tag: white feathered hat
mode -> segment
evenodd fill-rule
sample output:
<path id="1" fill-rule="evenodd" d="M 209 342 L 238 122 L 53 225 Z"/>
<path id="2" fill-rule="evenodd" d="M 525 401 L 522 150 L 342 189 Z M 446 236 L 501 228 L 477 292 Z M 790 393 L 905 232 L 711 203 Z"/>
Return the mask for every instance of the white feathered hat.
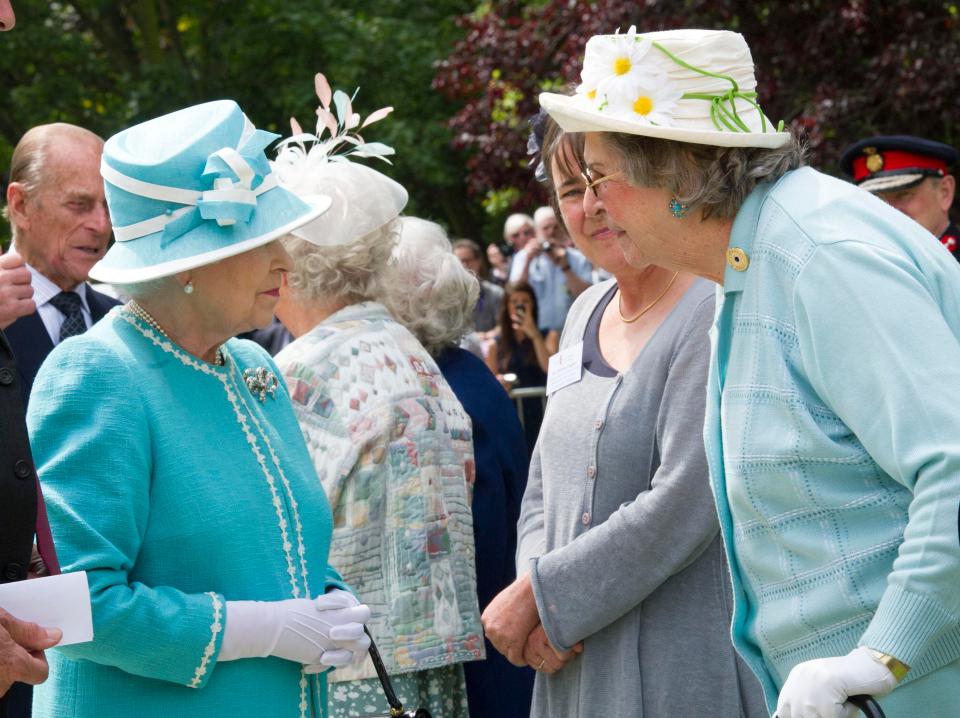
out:
<path id="1" fill-rule="evenodd" d="M 385 107 L 370 114 L 362 123 L 359 115 L 353 112 L 351 98 L 341 91 L 332 92 L 324 76 L 318 72 L 314 80 L 319 101 L 317 129 L 315 134 L 305 133 L 295 119 L 290 119 L 293 135 L 282 142 L 276 160 L 271 164 L 281 186 L 308 203 L 313 203 L 316 197 L 328 197 L 332 201 L 327 212 L 290 233 L 317 246 L 334 246 L 348 244 L 383 226 L 401 214 L 409 199 L 405 187 L 383 174 L 362 164 L 351 162 L 349 158 L 374 157 L 389 163 L 387 156 L 395 154 L 393 149 L 381 143 L 365 141 L 359 132 L 371 124 L 387 116 L 394 108 Z M 329 131 L 329 136 L 323 140 L 323 131 Z"/>

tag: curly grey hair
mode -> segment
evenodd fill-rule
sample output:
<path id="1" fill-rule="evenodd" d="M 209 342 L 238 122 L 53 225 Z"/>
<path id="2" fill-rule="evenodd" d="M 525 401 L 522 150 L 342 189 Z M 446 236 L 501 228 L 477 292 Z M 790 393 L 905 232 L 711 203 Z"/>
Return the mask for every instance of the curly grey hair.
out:
<path id="1" fill-rule="evenodd" d="M 473 314 L 479 295 L 479 280 L 461 265 L 443 229 L 435 223 L 412 217 L 402 217 L 400 239 L 393 254 L 393 259 L 385 275 L 380 299 L 397 320 L 411 331 L 432 356 L 436 356 L 444 349 L 459 342 L 472 328 Z"/>
<path id="2" fill-rule="evenodd" d="M 794 135 L 785 146 L 776 149 L 720 147 L 672 141 L 622 133 L 601 133 L 602 140 L 624 160 L 623 168 L 630 182 L 637 186 L 664 188 L 674 193 L 679 201 L 691 208 L 700 208 L 704 219 L 713 216 L 726 219 L 733 218 L 747 197 L 758 184 L 778 179 L 786 173 L 805 164 L 806 148 Z"/>
<path id="3" fill-rule="evenodd" d="M 287 281 L 290 288 L 298 298 L 307 302 L 339 298 L 351 304 L 376 298 L 380 292 L 382 278 L 398 239 L 400 231 L 399 219 L 395 219 L 348 244 L 331 246 L 318 246 L 293 236 L 284 237 L 284 246 L 292 260 L 292 268 L 287 274 Z"/>

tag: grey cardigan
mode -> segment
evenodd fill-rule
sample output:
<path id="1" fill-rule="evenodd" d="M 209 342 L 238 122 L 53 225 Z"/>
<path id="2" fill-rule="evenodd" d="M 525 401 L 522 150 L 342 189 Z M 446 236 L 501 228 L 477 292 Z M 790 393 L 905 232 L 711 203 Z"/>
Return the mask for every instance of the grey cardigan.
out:
<path id="1" fill-rule="evenodd" d="M 708 330 L 713 320 L 713 286 L 701 279 L 687 291 L 625 374 L 602 378 L 584 370 L 582 380 L 555 393 L 549 401 L 533 458 L 519 524 L 518 572 L 530 570 L 541 620 L 552 644 L 564 649 L 584 640 L 584 652 L 555 675 L 537 674 L 531 717 L 557 718 L 600 715 L 621 718 L 662 718 L 710 716 L 759 718 L 767 716 L 759 684 L 736 655 L 730 641 L 731 589 L 710 488 L 702 439 L 706 375 L 709 358 Z M 560 347 L 565 348 L 582 340 L 589 316 L 613 284 L 610 280 L 585 291 L 570 310 Z"/>

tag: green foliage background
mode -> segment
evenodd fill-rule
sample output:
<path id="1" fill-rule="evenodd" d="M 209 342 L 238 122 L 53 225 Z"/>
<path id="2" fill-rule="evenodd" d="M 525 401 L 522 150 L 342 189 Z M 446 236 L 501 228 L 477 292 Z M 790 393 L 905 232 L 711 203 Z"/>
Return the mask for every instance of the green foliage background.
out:
<path id="1" fill-rule="evenodd" d="M 373 126 L 364 136 L 396 147 L 395 166 L 376 165 L 410 190 L 409 213 L 440 221 L 455 236 L 497 240 L 507 212 L 532 208 L 545 200 L 526 163 L 527 118 L 538 110 L 536 96 L 543 88 L 561 88 L 578 78 L 584 44 L 591 35 L 637 24 L 641 31 L 678 27 L 728 28 L 744 33 L 757 63 L 760 99 L 769 117 L 783 119 L 804 137 L 812 149 L 812 164 L 834 173 L 841 147 L 866 134 L 916 134 L 960 144 L 960 3 L 956 0 L 792 0 L 780 3 L 754 0 L 368 0 L 362 2 L 314 0 L 13 0 L 19 18 L 15 30 L 0 37 L 0 175 L 7 170 L 13 145 L 28 127 L 58 119 L 86 126 L 105 137 L 129 125 L 191 104 L 224 97 L 237 100 L 257 126 L 288 135 L 291 114 L 308 130 L 314 125 L 313 73 L 323 71 L 334 88 L 360 92 L 354 106 L 362 116 L 387 104 L 397 108 L 390 118 Z M 0 222 L 0 241 L 9 230 Z"/>
<path id="2" fill-rule="evenodd" d="M 460 107 L 431 90 L 435 61 L 449 53 L 461 35 L 454 18 L 473 9 L 469 0 L 434 0 L 424 3 L 389 0 L 349 3 L 308 0 L 75 0 L 68 2 L 13 0 L 18 20 L 14 31 L 0 35 L 0 77 L 4 78 L 0 112 L 0 172 L 7 173 L 13 146 L 26 129 L 45 122 L 64 121 L 82 125 L 106 137 L 131 124 L 195 103 L 222 98 L 235 98 L 256 126 L 289 136 L 291 114 L 309 131 L 315 124 L 314 72 L 322 71 L 335 89 L 361 90 L 353 106 L 363 115 L 389 104 L 396 108 L 389 118 L 371 127 L 366 139 L 390 143 L 397 151 L 393 167 L 368 159 L 411 190 L 409 213 L 441 221 L 456 235 L 469 235 L 482 210 L 465 197 L 463 159 L 451 150 L 447 120 Z M 0 222 L 0 234 L 8 234 L 8 226 Z"/>

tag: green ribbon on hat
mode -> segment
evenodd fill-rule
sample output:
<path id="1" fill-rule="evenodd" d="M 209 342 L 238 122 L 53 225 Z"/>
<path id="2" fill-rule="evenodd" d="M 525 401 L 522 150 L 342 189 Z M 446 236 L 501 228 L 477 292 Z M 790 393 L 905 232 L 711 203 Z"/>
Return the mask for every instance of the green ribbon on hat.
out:
<path id="1" fill-rule="evenodd" d="M 731 85 L 731 89 L 723 93 L 683 93 L 681 99 L 697 99 L 711 102 L 710 117 L 717 130 L 722 132 L 725 128 L 734 132 L 751 132 L 750 128 L 739 116 L 735 102 L 738 99 L 745 101 L 758 111 L 761 121 L 761 132 L 767 132 L 766 120 L 763 112 L 755 100 L 757 92 L 742 92 L 734 78 L 729 76 L 708 71 L 690 64 L 673 54 L 658 42 L 652 42 L 652 46 L 658 49 L 670 59 L 682 67 L 702 75 L 728 81 Z M 782 131 L 784 122 L 781 120 L 777 127 L 777 132 Z"/>

